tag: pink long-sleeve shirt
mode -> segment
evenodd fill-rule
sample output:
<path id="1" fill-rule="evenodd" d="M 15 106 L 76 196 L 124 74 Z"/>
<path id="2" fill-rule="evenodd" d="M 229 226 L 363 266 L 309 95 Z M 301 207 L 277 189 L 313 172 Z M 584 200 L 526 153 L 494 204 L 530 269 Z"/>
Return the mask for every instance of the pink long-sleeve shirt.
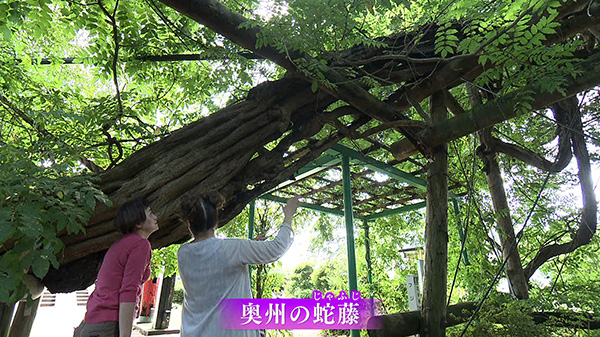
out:
<path id="1" fill-rule="evenodd" d="M 143 283 L 148 280 L 150 276 L 151 246 L 149 241 L 136 233 L 130 233 L 125 235 L 110 247 L 105 256 L 95 283 L 95 289 L 88 299 L 87 310 L 84 320 L 88 323 L 95 323 L 119 320 L 119 303 L 124 302 L 135 302 L 137 310 Z"/>

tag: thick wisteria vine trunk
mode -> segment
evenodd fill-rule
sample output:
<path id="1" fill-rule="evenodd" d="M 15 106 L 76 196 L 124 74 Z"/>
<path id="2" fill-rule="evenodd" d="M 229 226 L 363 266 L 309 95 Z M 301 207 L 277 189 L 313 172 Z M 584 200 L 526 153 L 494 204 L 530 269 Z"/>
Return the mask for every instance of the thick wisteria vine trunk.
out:
<path id="1" fill-rule="evenodd" d="M 495 218 L 499 229 L 502 253 L 503 259 L 506 260 L 506 270 L 511 290 L 518 299 L 525 299 L 529 298 L 529 288 L 523 270 L 519 250 L 517 244 L 510 210 L 496 154 L 490 148 L 492 140 L 491 131 L 490 127 L 477 132 L 481 145 L 479 148 L 478 153 L 484 164 L 484 169 L 488 185 L 492 199 L 493 207 L 496 214 Z M 468 86 L 469 99 L 472 107 L 478 106 L 482 104 L 481 96 L 473 86 Z"/>
<path id="2" fill-rule="evenodd" d="M 283 155 L 290 145 L 297 140 L 310 137 L 321 128 L 310 128 L 311 122 L 332 99 L 312 92 L 305 82 L 287 78 L 273 83 L 266 83 L 252 90 L 246 101 L 231 106 L 187 126 L 137 152 L 112 169 L 101 175 L 100 185 L 113 203 L 112 207 L 98 204 L 94 214 L 86 226 L 86 232 L 76 235 L 64 235 L 61 239 L 67 246 L 60 258 L 61 265 L 60 270 L 51 270 L 43 281 L 50 291 L 58 292 L 84 288 L 93 282 L 105 250 L 120 237 L 111 224 L 119 205 L 134 198 L 144 197 L 151 200 L 153 209 L 159 218 L 160 229 L 149 238 L 154 248 L 185 241 L 190 236 L 185 226 L 181 225 L 176 216 L 178 198 L 185 193 L 215 190 L 223 194 L 227 201 L 220 217 L 220 225 L 224 224 L 240 212 L 248 202 L 291 176 L 294 172 L 314 159 L 341 139 L 341 135 L 334 134 L 323 140 L 309 142 L 308 150 L 294 157 L 294 161 L 286 162 Z M 279 145 L 268 152 L 263 146 L 275 140 Z M 325 121 L 331 113 L 322 115 L 320 120 Z"/>

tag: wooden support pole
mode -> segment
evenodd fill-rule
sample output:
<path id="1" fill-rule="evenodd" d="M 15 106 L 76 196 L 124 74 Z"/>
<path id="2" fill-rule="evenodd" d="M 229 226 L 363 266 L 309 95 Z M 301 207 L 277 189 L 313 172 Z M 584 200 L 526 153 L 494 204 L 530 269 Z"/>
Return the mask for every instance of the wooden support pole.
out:
<path id="1" fill-rule="evenodd" d="M 9 337 L 29 337 L 37 312 L 41 298 L 42 297 L 38 297 L 28 306 L 26 301 L 20 301 L 17 308 L 10 330 Z"/>
<path id="2" fill-rule="evenodd" d="M 157 314 L 156 319 L 154 323 L 154 329 L 167 329 L 169 326 L 171 310 L 172 305 L 174 288 L 175 282 L 175 275 L 173 275 L 168 277 L 164 277 L 162 282 L 159 300 L 157 310 Z"/>
<path id="3" fill-rule="evenodd" d="M 427 195 L 425 241 L 425 268 L 423 301 L 421 311 L 423 322 L 422 326 L 421 337 L 436 337 L 445 336 L 447 272 L 448 219 L 448 186 L 447 177 L 448 163 L 447 146 L 444 144 L 433 149 L 433 160 L 429 165 L 427 177 Z M 444 96 L 441 91 L 431 96 L 430 103 L 432 119 L 433 123 L 439 123 L 447 119 L 447 111 L 444 105 Z"/>

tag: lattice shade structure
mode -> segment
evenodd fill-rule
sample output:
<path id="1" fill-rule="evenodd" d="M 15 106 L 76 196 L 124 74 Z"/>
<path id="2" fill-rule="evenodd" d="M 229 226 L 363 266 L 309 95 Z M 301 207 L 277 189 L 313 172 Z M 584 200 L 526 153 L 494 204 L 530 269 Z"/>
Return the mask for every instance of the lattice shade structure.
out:
<path id="1" fill-rule="evenodd" d="M 280 202 L 297 195 L 301 197 L 303 207 L 323 212 L 340 215 L 344 214 L 341 161 L 343 156 L 347 156 L 350 160 L 351 169 L 353 214 L 356 218 L 367 220 L 405 212 L 425 207 L 426 189 L 426 173 L 421 164 L 416 160 L 400 162 L 396 160 L 390 160 L 386 162 L 374 159 L 374 157 L 385 157 L 386 148 L 374 142 L 369 146 L 363 148 L 356 142 L 351 142 L 348 146 L 339 144 L 327 151 L 318 159 L 297 172 L 294 179 L 286 181 L 268 193 L 264 194 L 261 198 Z M 455 198 L 466 193 L 465 187 L 458 183 L 451 183 L 449 187 L 449 197 Z M 404 171 L 405 167 L 416 168 L 411 172 Z M 355 151 L 349 146 L 358 147 Z"/>

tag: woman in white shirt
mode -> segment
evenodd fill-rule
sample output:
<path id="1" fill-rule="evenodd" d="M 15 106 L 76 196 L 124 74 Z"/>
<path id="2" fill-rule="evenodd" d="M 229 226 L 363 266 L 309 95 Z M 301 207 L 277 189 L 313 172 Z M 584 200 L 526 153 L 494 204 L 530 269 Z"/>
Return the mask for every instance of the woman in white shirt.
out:
<path id="1" fill-rule="evenodd" d="M 298 198 L 291 198 L 283 209 L 284 219 L 277 235 L 273 240 L 259 241 L 244 239 L 222 239 L 214 237 L 218 216 L 218 211 L 222 203 L 222 198 L 218 196 L 202 196 L 186 195 L 181 198 L 180 217 L 188 226 L 194 238 L 192 242 L 182 245 L 178 251 L 178 266 L 184 289 L 184 300 L 181 333 L 181 337 L 259 337 L 258 330 L 225 330 L 220 328 L 218 305 L 222 300 L 228 298 L 252 298 L 251 292 L 248 265 L 269 263 L 277 260 L 287 251 L 293 241 L 292 219 L 298 205 Z"/>

